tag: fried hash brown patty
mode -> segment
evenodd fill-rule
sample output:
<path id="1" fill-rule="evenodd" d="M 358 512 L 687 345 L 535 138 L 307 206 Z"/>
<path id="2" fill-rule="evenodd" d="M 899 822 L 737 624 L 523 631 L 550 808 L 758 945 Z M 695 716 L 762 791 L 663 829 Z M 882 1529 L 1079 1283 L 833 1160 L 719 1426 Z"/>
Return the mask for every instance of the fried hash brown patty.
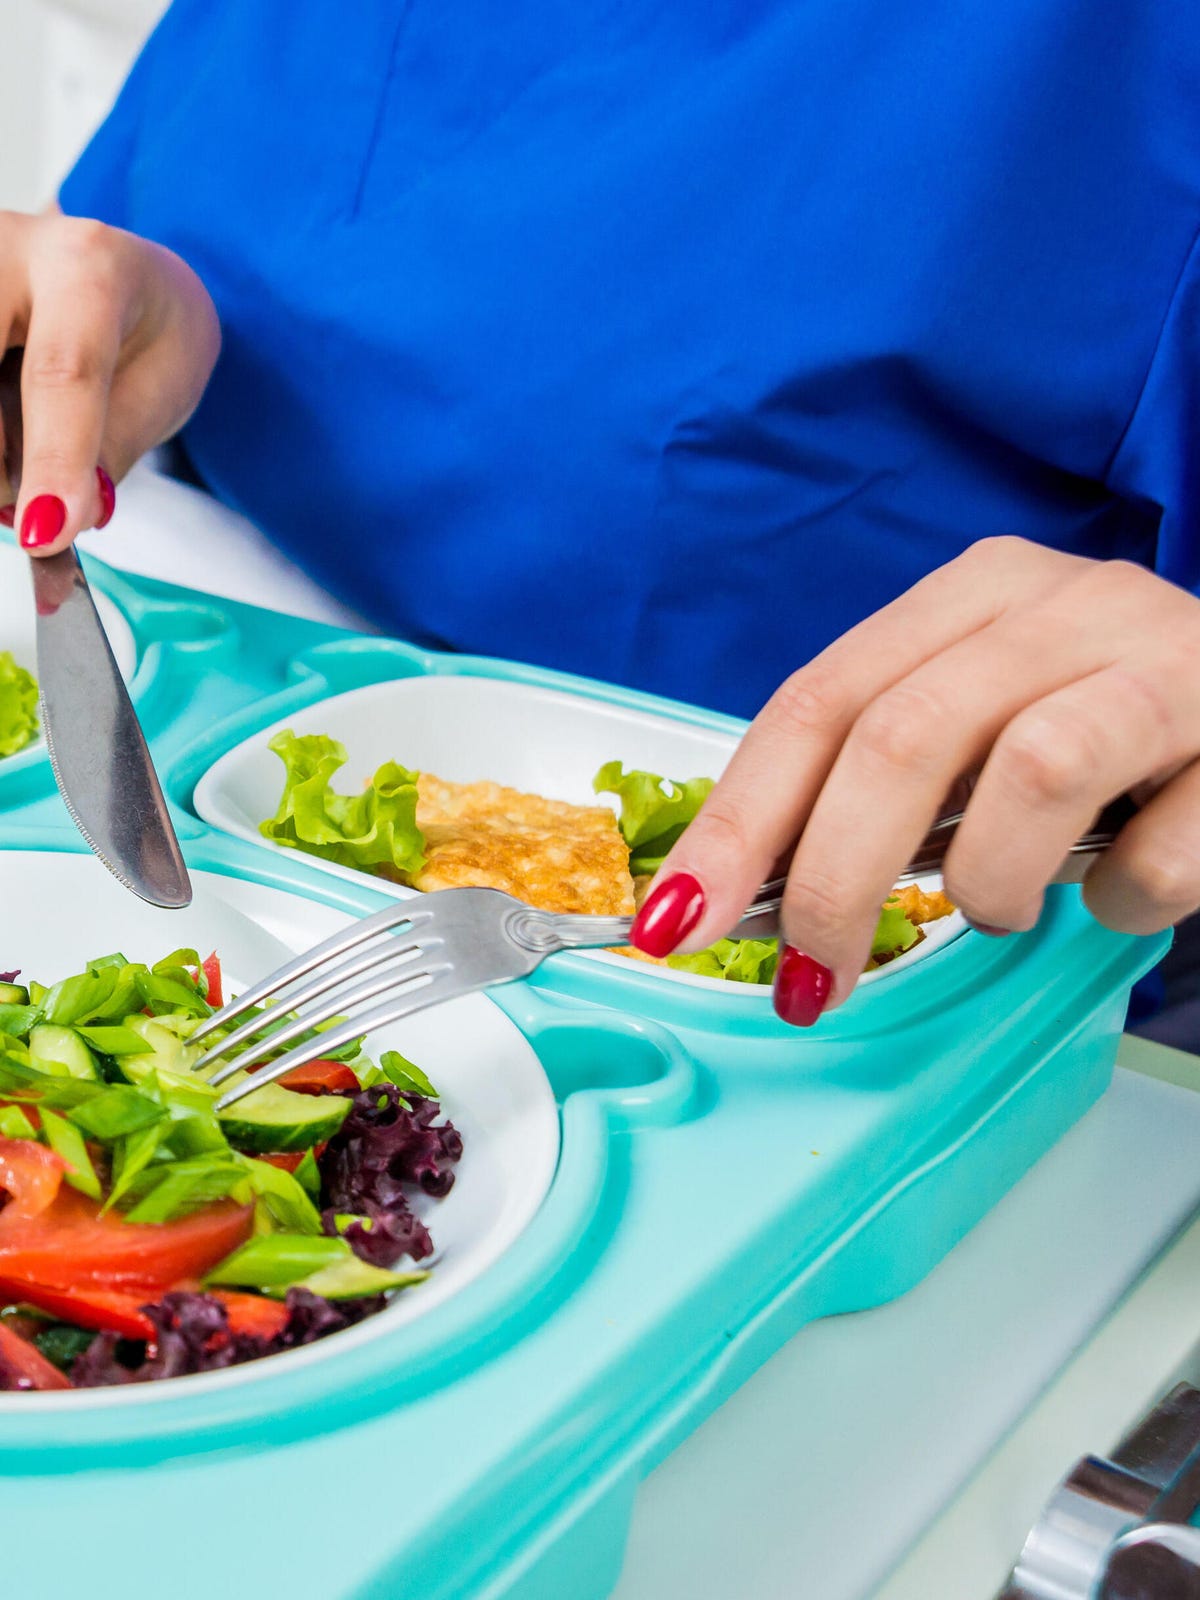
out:
<path id="1" fill-rule="evenodd" d="M 564 912 L 631 916 L 635 909 L 628 850 L 613 812 L 606 807 L 572 805 L 487 782 L 457 784 L 423 771 L 418 778 L 417 822 L 425 837 L 425 866 L 408 880 L 415 888 L 426 891 L 465 886 L 495 887 L 541 909 Z"/>

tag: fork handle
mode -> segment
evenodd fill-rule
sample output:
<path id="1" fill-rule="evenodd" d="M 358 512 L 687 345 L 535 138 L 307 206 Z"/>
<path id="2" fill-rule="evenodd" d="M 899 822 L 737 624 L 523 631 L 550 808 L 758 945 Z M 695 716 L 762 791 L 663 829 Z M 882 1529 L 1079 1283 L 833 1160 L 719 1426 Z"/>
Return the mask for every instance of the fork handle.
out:
<path id="1" fill-rule="evenodd" d="M 1104 808 L 1089 831 L 1074 843 L 1053 882 L 1061 884 L 1081 881 L 1094 856 L 1106 850 L 1139 808 L 1129 796 L 1122 796 Z M 558 948 L 595 948 L 628 944 L 633 919 L 624 917 L 561 916 L 553 919 Z M 728 936 L 768 938 L 779 935 L 779 914 L 787 878 L 779 876 L 763 884 Z M 907 867 L 895 880 L 902 885 L 939 871 L 965 812 L 959 810 L 939 819 L 929 831 Z"/>

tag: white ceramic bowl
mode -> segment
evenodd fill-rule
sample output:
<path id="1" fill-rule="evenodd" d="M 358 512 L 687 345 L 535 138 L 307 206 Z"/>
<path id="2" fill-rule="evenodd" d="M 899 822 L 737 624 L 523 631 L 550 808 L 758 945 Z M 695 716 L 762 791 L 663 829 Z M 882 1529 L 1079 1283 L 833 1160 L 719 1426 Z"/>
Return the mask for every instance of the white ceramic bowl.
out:
<path id="1" fill-rule="evenodd" d="M 599 766 L 613 759 L 678 780 L 722 774 L 737 744 L 735 736 L 565 692 L 466 674 L 412 677 L 371 685 L 317 702 L 243 741 L 218 760 L 197 785 L 194 800 L 199 815 L 214 827 L 273 851 L 285 848 L 263 838 L 258 825 L 277 811 L 284 768 L 267 744 L 285 726 L 300 734 L 328 734 L 346 746 L 349 761 L 334 781 L 352 792 L 387 759 L 458 782 L 489 780 L 554 799 L 581 804 L 617 803 L 614 797 L 594 795 L 591 781 Z M 927 926 L 924 940 L 906 954 L 860 979 L 863 984 L 883 981 L 936 951 L 966 929 L 958 912 Z M 732 986 L 726 982 L 638 962 L 638 972 L 727 994 Z M 362 878 L 356 870 L 305 855 L 314 866 L 351 881 Z M 628 968 L 628 958 L 597 951 L 583 958 Z M 402 896 L 409 892 L 372 877 L 379 889 Z M 940 886 L 939 878 L 921 879 L 924 889 Z M 755 992 L 752 986 L 736 985 L 739 995 Z"/>
<path id="2" fill-rule="evenodd" d="M 514 1024 L 489 1000 L 476 996 L 441 1006 L 369 1037 L 369 1052 L 396 1048 L 422 1067 L 438 1088 L 444 1113 L 462 1131 L 465 1148 L 453 1188 L 442 1201 L 421 1195 L 413 1203 L 432 1231 L 437 1261 L 427 1281 L 397 1295 L 384 1311 L 336 1337 L 271 1359 L 271 1364 L 311 1362 L 420 1317 L 475 1280 L 504 1253 L 532 1219 L 552 1182 L 559 1155 L 559 1117 L 552 1090 L 536 1055 Z M 48 982 L 82 969 L 87 960 L 119 949 L 131 960 L 155 961 L 177 947 L 217 950 L 236 988 L 269 972 L 349 921 L 344 915 L 296 896 L 208 873 L 193 873 L 194 901 L 186 911 L 155 909 L 135 899 L 91 856 L 0 850 L 0 901 L 7 906 L 43 907 L 42 913 L 8 918 L 0 955 L 0 970 L 19 968 L 24 977 Z M 227 1384 L 254 1377 L 258 1362 L 181 1381 L 193 1385 Z M 69 1398 L 74 1405 L 128 1402 L 128 1390 L 80 1390 Z M 63 1403 L 61 1396 L 0 1395 L 0 1415 L 11 1408 Z M 173 1389 L 173 1382 L 140 1387 L 137 1399 L 154 1399 Z"/>

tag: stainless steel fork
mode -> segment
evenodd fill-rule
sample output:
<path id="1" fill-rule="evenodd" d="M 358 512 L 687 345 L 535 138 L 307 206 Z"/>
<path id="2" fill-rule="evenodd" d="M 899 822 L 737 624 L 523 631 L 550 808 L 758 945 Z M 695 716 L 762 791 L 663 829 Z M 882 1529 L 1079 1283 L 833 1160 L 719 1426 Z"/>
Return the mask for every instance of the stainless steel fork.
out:
<path id="1" fill-rule="evenodd" d="M 254 985 L 207 1020 L 191 1035 L 194 1044 L 235 1023 L 239 1023 L 197 1059 L 195 1070 L 217 1065 L 208 1081 L 213 1087 L 273 1056 L 216 1102 L 219 1110 L 314 1058 L 339 1050 L 361 1036 L 418 1011 L 482 989 L 528 976 L 550 955 L 563 951 L 627 945 L 632 918 L 557 914 L 533 908 L 496 889 L 462 887 L 404 899 L 340 931 Z M 1089 833 L 1076 842 L 1056 881 L 1078 881 L 1090 857 L 1108 847 L 1135 807 L 1124 799 L 1105 809 Z M 729 936 L 770 937 L 776 934 L 785 878 L 765 882 Z M 957 811 L 938 820 L 897 882 L 907 883 L 940 868 L 964 812 Z"/>

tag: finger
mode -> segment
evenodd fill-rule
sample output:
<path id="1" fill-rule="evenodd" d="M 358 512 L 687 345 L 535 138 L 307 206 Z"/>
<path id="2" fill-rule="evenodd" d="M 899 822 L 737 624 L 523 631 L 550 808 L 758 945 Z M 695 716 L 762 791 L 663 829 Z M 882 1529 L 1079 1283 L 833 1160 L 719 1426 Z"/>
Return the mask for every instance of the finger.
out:
<path id="1" fill-rule="evenodd" d="M 971 920 L 1003 929 L 1022 930 L 1035 926 L 1046 886 L 1053 879 L 1076 839 L 1087 829 L 1103 806 L 1150 774 L 1172 766 L 1200 746 L 1200 693 L 1188 693 L 1175 662 L 1165 655 L 1157 659 L 1125 660 L 1077 681 L 1024 709 L 1002 732 L 989 755 L 945 863 L 947 893 Z"/>
<path id="2" fill-rule="evenodd" d="M 1047 599 L 1023 605 L 929 661 L 874 700 L 856 721 L 810 815 L 792 862 L 781 916 L 786 939 L 834 973 L 829 1007 L 847 996 L 864 967 L 882 902 L 916 851 L 956 774 L 977 768 L 998 738 L 1006 750 L 1010 727 L 1033 729 L 1029 707 L 1062 690 L 1068 695 L 1060 720 L 1069 725 L 1072 685 L 1102 668 L 1126 646 L 1126 629 L 1119 621 L 1101 630 L 1070 625 L 1073 617 L 1092 614 L 1093 568 Z M 1027 883 L 1017 909 L 1033 906 L 1028 923 L 999 921 L 991 904 L 962 906 L 980 921 L 1006 927 L 1032 925 L 1042 885 L 1058 866 L 1072 838 L 1070 819 L 1021 818 L 1021 838 L 1053 856 L 1061 830 L 1066 834 L 1043 879 Z M 1112 795 L 1103 790 L 1119 757 L 1097 734 L 1095 755 L 1063 741 L 1062 756 L 1078 795 L 1097 795 L 1083 823 Z M 980 836 L 985 848 L 1018 836 L 1003 806 L 988 803 L 998 779 L 990 756 L 966 811 L 968 840 Z M 1005 884 L 1010 894 L 1022 892 L 1018 878 Z"/>
<path id="3" fill-rule="evenodd" d="M 20 401 L 19 386 L 21 353 L 19 349 L 0 350 L 0 524 L 13 527 L 15 515 L 16 485 L 19 477 L 20 429 Z"/>
<path id="4" fill-rule="evenodd" d="M 670 853 L 634 929 L 634 941 L 651 954 L 665 954 L 683 939 L 684 948 L 701 948 L 732 925 L 775 860 L 789 852 L 804 825 L 848 731 L 866 704 L 897 680 L 989 624 L 1021 600 L 1058 589 L 1086 565 L 1077 558 L 1039 549 L 1018 540 L 983 541 L 838 640 L 783 685 L 756 719 L 700 813 Z M 697 887 L 682 922 L 673 915 L 658 922 L 655 895 L 671 876 L 688 877 Z"/>
<path id="5" fill-rule="evenodd" d="M 1083 885 L 1084 900 L 1097 919 L 1112 929 L 1133 934 L 1151 934 L 1171 926 L 1200 907 L 1200 761 L 1194 761 L 1167 784 L 1122 830 L 1113 847 L 1089 870 Z"/>
<path id="6" fill-rule="evenodd" d="M 198 278 L 177 255 L 140 240 L 135 282 L 139 316 L 138 327 L 126 346 L 110 389 L 101 457 L 117 482 L 145 452 L 177 433 L 189 420 L 201 398 L 220 350 L 220 331 L 211 301 Z"/>
<path id="7" fill-rule="evenodd" d="M 21 381 L 23 464 L 16 516 L 22 543 L 34 553 L 47 554 L 64 547 L 84 528 L 94 525 L 103 511 L 95 469 L 99 461 L 110 385 L 120 353 L 127 309 L 127 286 L 121 282 L 118 256 L 109 246 L 107 229 L 65 222 L 51 231 L 55 249 L 44 247 L 32 273 L 36 286 L 25 344 Z"/>

